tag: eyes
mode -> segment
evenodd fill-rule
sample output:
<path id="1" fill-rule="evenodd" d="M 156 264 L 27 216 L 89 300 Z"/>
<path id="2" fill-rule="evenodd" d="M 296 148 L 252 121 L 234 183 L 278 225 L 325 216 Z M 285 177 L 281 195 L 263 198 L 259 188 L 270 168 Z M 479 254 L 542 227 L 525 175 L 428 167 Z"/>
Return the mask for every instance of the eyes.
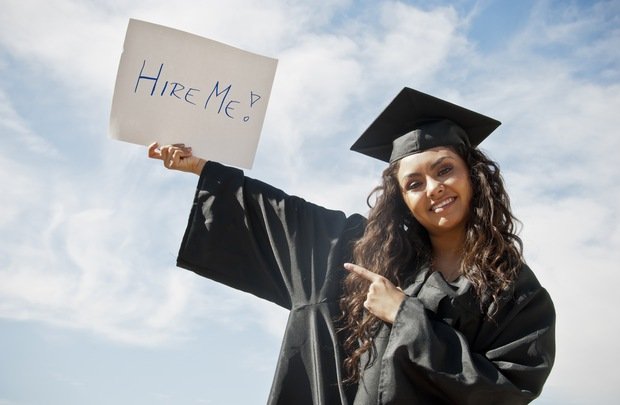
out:
<path id="1" fill-rule="evenodd" d="M 414 174 L 407 178 L 403 188 L 404 191 L 418 191 L 423 190 L 425 182 L 425 176 L 418 174 Z M 454 166 L 451 164 L 445 164 L 440 166 L 436 169 L 435 174 L 430 176 L 436 181 L 443 181 L 451 175 L 454 170 Z"/>
<path id="2" fill-rule="evenodd" d="M 418 190 L 421 186 L 422 183 L 419 181 L 413 181 L 407 183 L 404 188 L 405 191 L 411 191 Z"/>
<path id="3" fill-rule="evenodd" d="M 445 176 L 450 173 L 452 172 L 453 168 L 451 165 L 446 165 L 446 167 L 440 168 L 438 172 L 438 175 L 441 177 Z"/>

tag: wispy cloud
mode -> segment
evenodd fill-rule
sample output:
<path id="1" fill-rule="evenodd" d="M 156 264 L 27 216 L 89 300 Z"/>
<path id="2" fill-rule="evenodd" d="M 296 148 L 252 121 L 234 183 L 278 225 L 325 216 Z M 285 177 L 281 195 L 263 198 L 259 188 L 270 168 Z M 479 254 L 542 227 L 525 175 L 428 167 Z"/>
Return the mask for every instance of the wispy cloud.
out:
<path id="1" fill-rule="evenodd" d="M 12 142 L 6 147 L 10 148 L 9 152 L 13 154 L 33 154 L 43 158 L 59 159 L 61 156 L 53 144 L 35 133 L 30 127 L 28 123 L 15 109 L 6 93 L 0 88 L 0 131 L 7 139 L 12 137 Z"/>

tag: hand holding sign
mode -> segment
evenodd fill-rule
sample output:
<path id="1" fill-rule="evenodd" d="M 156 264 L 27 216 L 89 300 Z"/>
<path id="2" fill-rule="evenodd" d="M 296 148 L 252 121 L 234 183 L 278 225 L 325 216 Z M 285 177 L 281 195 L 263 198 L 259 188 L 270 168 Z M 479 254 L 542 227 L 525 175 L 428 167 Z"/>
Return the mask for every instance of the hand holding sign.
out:
<path id="1" fill-rule="evenodd" d="M 380 319 L 391 324 L 393 323 L 400 307 L 406 296 L 402 290 L 396 286 L 386 278 L 380 275 L 370 271 L 360 266 L 350 263 L 345 263 L 344 266 L 346 270 L 359 276 L 370 282 L 367 297 L 364 306 L 368 311 Z"/>
<path id="2" fill-rule="evenodd" d="M 168 145 L 160 147 L 156 142 L 149 145 L 148 152 L 148 157 L 155 159 L 162 160 L 165 167 L 172 170 L 176 170 L 193 173 L 200 175 L 205 164 L 206 164 L 206 160 L 200 158 L 192 155 L 192 148 L 182 144 Z"/>
<path id="3" fill-rule="evenodd" d="M 251 53 L 202 37 L 158 25 L 132 19 L 129 23 L 116 81 L 110 117 L 110 136 L 115 139 L 146 145 L 155 140 L 163 145 L 184 142 L 193 146 L 193 155 L 249 169 L 252 165 L 264 119 L 278 60 Z"/>

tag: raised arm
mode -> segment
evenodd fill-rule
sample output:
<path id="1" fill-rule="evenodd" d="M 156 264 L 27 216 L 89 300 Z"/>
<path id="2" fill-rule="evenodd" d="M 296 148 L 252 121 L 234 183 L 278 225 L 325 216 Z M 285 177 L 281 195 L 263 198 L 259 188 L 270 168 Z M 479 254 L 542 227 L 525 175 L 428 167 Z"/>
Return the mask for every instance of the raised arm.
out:
<path id="1" fill-rule="evenodd" d="M 244 176 L 243 171 L 193 156 L 191 148 L 181 144 L 161 146 L 154 142 L 148 149 L 148 157 L 162 161 L 166 168 L 200 175 L 196 196 L 177 261 L 177 265 L 219 282 L 256 295 L 288 308 L 327 300 L 336 300 L 339 294 L 339 280 L 342 275 L 342 256 L 347 254 L 352 232 L 358 234 L 363 228 L 364 219 L 358 215 L 348 219 L 342 212 L 326 209 L 284 192 L 265 183 Z"/>

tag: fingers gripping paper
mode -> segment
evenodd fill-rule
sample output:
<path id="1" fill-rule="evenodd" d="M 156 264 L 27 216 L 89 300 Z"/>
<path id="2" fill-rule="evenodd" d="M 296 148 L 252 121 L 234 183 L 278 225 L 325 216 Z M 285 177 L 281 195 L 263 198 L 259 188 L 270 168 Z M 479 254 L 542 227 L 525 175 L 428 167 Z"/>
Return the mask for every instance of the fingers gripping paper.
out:
<path id="1" fill-rule="evenodd" d="M 110 136 L 115 139 L 145 145 L 157 141 L 161 144 L 183 143 L 192 147 L 194 155 L 239 167 L 250 168 L 253 162 L 268 103 L 277 64 L 277 60 L 241 50 L 206 38 L 158 25 L 132 19 L 129 22 L 116 80 L 110 118 Z"/>

